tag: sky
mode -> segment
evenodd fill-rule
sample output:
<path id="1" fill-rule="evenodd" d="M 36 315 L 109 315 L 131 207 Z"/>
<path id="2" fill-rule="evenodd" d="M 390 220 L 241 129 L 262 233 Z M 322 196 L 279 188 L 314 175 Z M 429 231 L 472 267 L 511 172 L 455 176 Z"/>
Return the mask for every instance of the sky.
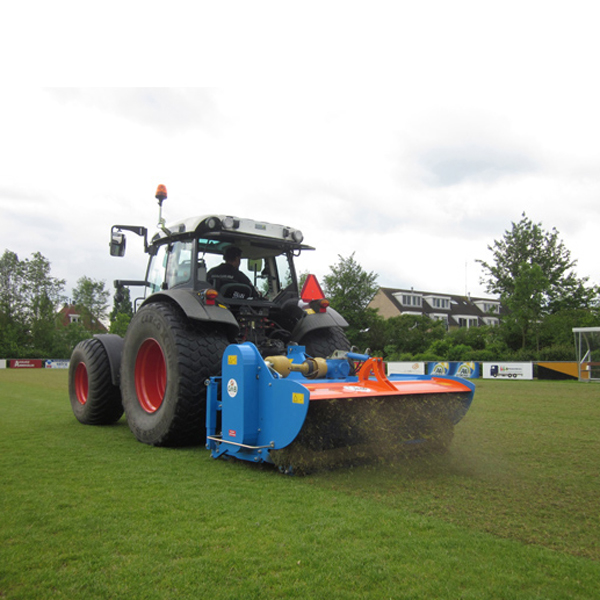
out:
<path id="1" fill-rule="evenodd" d="M 352 3 L 197 3 L 192 14 L 187 3 L 145 3 L 143 12 L 134 10 L 136 3 L 108 4 L 102 14 L 86 14 L 82 3 L 59 2 L 41 6 L 32 19 L 23 8 L 12 9 L 5 47 L 12 50 L 0 103 L 0 251 L 13 250 L 22 260 L 39 251 L 51 262 L 53 276 L 66 280 L 67 295 L 83 275 L 111 284 L 114 279 L 142 279 L 146 262 L 141 240 L 129 234 L 126 258 L 109 257 L 109 235 L 112 224 L 144 225 L 153 231 L 158 220 L 156 185 L 166 184 L 169 195 L 162 208 L 167 222 L 204 214 L 229 214 L 301 228 L 306 243 L 317 248 L 300 256 L 297 269 L 323 277 L 341 257 L 352 256 L 381 286 L 487 297 L 478 260 L 491 261 L 489 247 L 524 214 L 547 230 L 554 228 L 577 263 L 576 274 L 600 285 L 599 235 L 600 231 L 600 87 L 597 82 L 599 47 L 592 2 L 494 2 Z"/>

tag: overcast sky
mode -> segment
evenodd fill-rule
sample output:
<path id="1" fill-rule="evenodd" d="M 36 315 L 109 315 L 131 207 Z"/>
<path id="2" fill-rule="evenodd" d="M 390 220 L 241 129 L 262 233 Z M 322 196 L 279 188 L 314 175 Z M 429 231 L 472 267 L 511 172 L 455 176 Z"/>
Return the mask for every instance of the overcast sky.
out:
<path id="1" fill-rule="evenodd" d="M 116 23 L 111 12 L 95 17 L 85 32 L 62 25 L 49 29 L 50 11 L 28 23 L 31 45 L 11 29 L 14 57 L 0 103 L 0 250 L 14 250 L 22 260 L 37 250 L 52 262 L 52 275 L 66 279 L 68 293 L 82 275 L 112 283 L 115 278 L 142 278 L 146 264 L 140 241 L 132 233 L 124 260 L 108 256 L 109 227 L 116 223 L 155 226 L 159 215 L 154 193 L 159 182 L 167 186 L 169 197 L 164 206 L 166 221 L 210 213 L 241 216 L 299 227 L 316 252 L 302 254 L 298 267 L 322 277 L 339 258 L 353 254 L 364 269 L 377 273 L 380 286 L 486 296 L 477 259 L 490 260 L 489 246 L 525 214 L 548 230 L 555 226 L 577 264 L 577 274 L 600 284 L 600 96 L 598 80 L 599 39 L 592 2 L 496 3 L 475 2 L 371 3 L 307 3 L 294 13 L 289 3 L 229 4 L 229 13 L 199 2 L 195 18 L 178 1 L 158 13 L 151 2 L 140 16 L 126 9 Z M 139 28 L 128 30 L 123 23 L 139 17 Z"/>

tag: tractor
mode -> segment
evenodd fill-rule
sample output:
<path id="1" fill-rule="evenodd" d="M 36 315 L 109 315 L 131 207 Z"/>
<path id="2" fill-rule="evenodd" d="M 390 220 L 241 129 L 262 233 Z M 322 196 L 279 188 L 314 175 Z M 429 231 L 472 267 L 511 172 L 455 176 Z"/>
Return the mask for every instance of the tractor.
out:
<path id="1" fill-rule="evenodd" d="M 166 224 L 161 211 L 168 192 L 162 184 L 155 193 L 159 206 L 158 230 L 148 242 L 148 231 L 144 226 L 113 225 L 110 236 L 110 255 L 124 257 L 127 231 L 142 237 L 149 259 L 144 280 L 115 280 L 116 295 L 129 285 L 144 288 L 124 338 L 114 334 L 100 334 L 78 344 L 72 353 L 69 370 L 69 396 L 74 415 L 81 423 L 93 425 L 115 424 L 124 412 L 130 429 L 139 441 L 156 446 L 180 446 L 205 444 L 215 457 L 228 455 L 250 461 L 275 463 L 285 472 L 308 470 L 323 464 L 337 464 L 337 457 L 365 457 L 371 453 L 370 433 L 383 426 L 398 444 L 426 443 L 447 448 L 454 424 L 465 414 L 474 393 L 471 383 L 454 378 L 389 381 L 379 360 L 354 352 L 344 332 L 347 321 L 329 305 L 316 278 L 309 274 L 301 289 L 293 259 L 314 248 L 303 243 L 303 232 L 292 227 L 227 215 L 206 215 Z"/>

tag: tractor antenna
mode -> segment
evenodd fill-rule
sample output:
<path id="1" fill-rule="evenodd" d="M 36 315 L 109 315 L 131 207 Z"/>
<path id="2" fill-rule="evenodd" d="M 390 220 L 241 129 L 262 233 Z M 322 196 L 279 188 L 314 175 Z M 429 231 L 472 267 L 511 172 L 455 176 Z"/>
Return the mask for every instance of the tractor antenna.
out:
<path id="1" fill-rule="evenodd" d="M 157 188 L 156 194 L 155 196 L 158 201 L 159 207 L 159 215 L 158 226 L 166 235 L 170 235 L 171 232 L 166 228 L 165 224 L 165 220 L 162 216 L 162 205 L 163 201 L 167 198 L 167 190 L 165 185 L 160 184 Z"/>

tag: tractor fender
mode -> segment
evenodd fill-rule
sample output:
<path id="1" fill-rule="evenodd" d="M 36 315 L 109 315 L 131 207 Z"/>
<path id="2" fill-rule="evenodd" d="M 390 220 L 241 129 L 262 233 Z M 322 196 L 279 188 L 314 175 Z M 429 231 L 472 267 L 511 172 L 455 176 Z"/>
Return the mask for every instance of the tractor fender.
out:
<path id="1" fill-rule="evenodd" d="M 343 328 L 348 327 L 348 323 L 338 312 L 329 307 L 325 313 L 313 313 L 305 312 L 304 316 L 297 323 L 292 332 L 292 340 L 300 340 L 308 333 L 316 329 L 339 327 Z"/>
<path id="2" fill-rule="evenodd" d="M 152 303 L 159 302 L 168 302 L 175 303 L 184 313 L 188 318 L 196 321 L 213 323 L 225 325 L 227 331 L 230 336 L 235 336 L 239 330 L 239 326 L 235 317 L 228 308 L 218 304 L 212 305 L 206 305 L 202 303 L 200 292 L 191 290 L 181 289 L 172 289 L 153 294 L 142 303 L 142 306 Z"/>
<path id="3" fill-rule="evenodd" d="M 118 335 L 114 334 L 97 334 L 93 337 L 99 341 L 100 341 L 104 348 L 108 357 L 110 367 L 112 384 L 118 387 L 120 386 L 120 371 L 122 352 L 124 343 L 124 339 Z"/>

